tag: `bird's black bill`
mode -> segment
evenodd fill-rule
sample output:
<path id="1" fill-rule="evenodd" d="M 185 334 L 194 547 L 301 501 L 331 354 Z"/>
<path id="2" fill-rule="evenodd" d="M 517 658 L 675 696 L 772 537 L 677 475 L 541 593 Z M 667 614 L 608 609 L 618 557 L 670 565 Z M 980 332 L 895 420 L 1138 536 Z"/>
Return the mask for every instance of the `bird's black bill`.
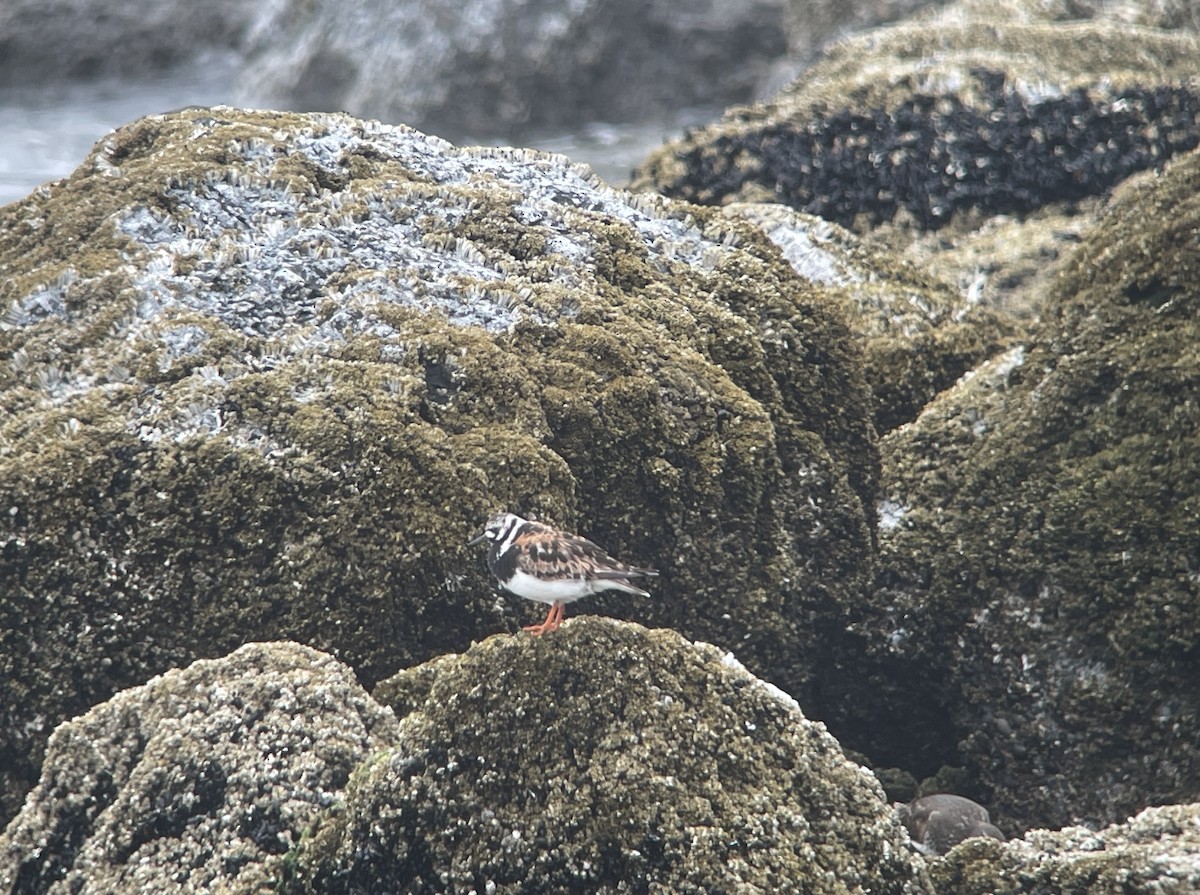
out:
<path id="1" fill-rule="evenodd" d="M 486 539 L 486 532 L 485 532 L 468 541 L 466 545 L 471 546 L 478 544 Z"/>

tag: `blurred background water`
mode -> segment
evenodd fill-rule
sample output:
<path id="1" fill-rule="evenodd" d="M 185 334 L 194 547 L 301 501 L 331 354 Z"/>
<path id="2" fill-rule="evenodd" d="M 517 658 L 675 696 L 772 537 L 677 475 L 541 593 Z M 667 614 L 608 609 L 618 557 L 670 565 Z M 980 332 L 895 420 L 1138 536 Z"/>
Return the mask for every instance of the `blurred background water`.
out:
<path id="1" fill-rule="evenodd" d="M 113 129 L 144 116 L 192 105 L 237 104 L 232 65 L 225 58 L 214 58 L 209 62 L 175 72 L 135 80 L 109 77 L 87 82 L 58 82 L 45 85 L 0 88 L 0 205 L 19 200 L 43 183 L 70 175 L 98 140 Z M 511 137 L 439 133 L 457 144 L 520 145 L 558 153 L 588 164 L 608 182 L 618 186 L 628 178 L 630 170 L 654 148 L 685 129 L 719 117 L 719 107 L 694 107 L 663 115 L 660 119 L 635 123 L 590 122 L 573 128 L 542 128 Z"/>
<path id="2" fill-rule="evenodd" d="M 68 176 L 106 132 L 141 117 L 187 106 L 216 104 L 298 111 L 336 110 L 389 123 L 404 123 L 463 145 L 515 145 L 554 151 L 589 164 L 604 179 L 619 186 L 654 147 L 688 128 L 716 118 L 724 108 L 763 97 L 800 70 L 824 42 L 850 30 L 894 18 L 933 0 L 354 0 L 205 0 L 0 0 L 0 205 L 20 198 L 45 181 Z"/>
<path id="3" fill-rule="evenodd" d="M 0 89 L 0 204 L 7 204 L 26 195 L 43 182 L 67 176 L 79 165 L 94 143 L 112 129 L 143 116 L 185 106 L 231 102 L 234 84 L 229 65 L 214 64 L 191 67 L 186 71 L 137 80 L 106 77 L 90 82 L 57 82 Z"/>

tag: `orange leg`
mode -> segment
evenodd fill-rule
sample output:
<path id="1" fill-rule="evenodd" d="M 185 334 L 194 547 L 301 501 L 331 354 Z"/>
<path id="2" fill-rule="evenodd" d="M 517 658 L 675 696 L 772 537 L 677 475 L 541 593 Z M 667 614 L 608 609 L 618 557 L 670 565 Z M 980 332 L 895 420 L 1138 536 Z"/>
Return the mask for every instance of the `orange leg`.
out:
<path id="1" fill-rule="evenodd" d="M 522 629 L 535 636 L 539 636 L 545 633 L 556 631 L 560 626 L 563 620 L 565 607 L 563 603 L 559 602 L 555 602 L 551 607 L 544 622 L 538 625 L 527 626 Z"/>
<path id="2" fill-rule="evenodd" d="M 552 605 L 553 618 L 550 626 L 547 630 L 548 632 L 557 630 L 560 626 L 564 618 L 565 610 L 565 604 L 559 602 Z"/>

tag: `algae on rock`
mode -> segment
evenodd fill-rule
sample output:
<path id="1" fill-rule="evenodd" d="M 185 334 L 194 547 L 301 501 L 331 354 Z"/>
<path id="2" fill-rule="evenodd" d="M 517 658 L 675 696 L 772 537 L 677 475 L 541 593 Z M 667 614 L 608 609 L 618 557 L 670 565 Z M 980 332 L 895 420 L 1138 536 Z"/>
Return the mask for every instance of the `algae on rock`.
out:
<path id="1" fill-rule="evenodd" d="M 850 307 L 850 324 L 863 343 L 865 376 L 873 394 L 875 428 L 881 435 L 913 419 L 930 400 L 978 364 L 1013 346 L 1025 327 L 1019 319 L 959 293 L 918 267 L 830 222 L 771 203 L 736 203 L 720 208 L 727 217 L 746 219 L 760 226 L 800 276 L 843 292 Z"/>
<path id="2" fill-rule="evenodd" d="M 0 891 L 51 895 L 126 892 L 263 892 L 279 878 L 281 860 L 312 822 L 338 799 L 353 769 L 370 754 L 396 742 L 397 720 L 359 687 L 351 670 L 317 651 L 291 643 L 250 644 L 221 659 L 202 660 L 125 691 L 57 729 L 50 742 L 40 782 L 0 839 Z"/>
<path id="3" fill-rule="evenodd" d="M 859 648 L 848 640 L 846 619 L 870 580 L 878 461 L 860 355 L 837 294 L 797 277 L 756 228 L 681 204 L 615 191 L 564 158 L 519 150 L 461 149 L 411 130 L 348 118 L 211 108 L 148 117 L 106 136 L 74 175 L 0 211 L 0 402 L 9 412 L 0 421 L 0 650 L 8 663 L 0 682 L 0 817 L 11 814 L 35 778 L 41 747 L 54 724 L 151 675 L 254 639 L 290 638 L 333 652 L 369 681 L 522 621 L 527 605 L 498 599 L 480 556 L 464 544 L 490 512 L 508 509 L 587 533 L 621 554 L 664 569 L 650 601 L 607 595 L 590 606 L 736 645 L 750 667 L 805 698 L 814 668 L 845 669 Z"/>
<path id="4" fill-rule="evenodd" d="M 293 875 L 282 890 L 291 893 L 496 891 L 505 893 L 563 891 L 620 892 L 802 891 L 814 893 L 930 893 L 922 860 L 912 852 L 873 775 L 848 760 L 821 724 L 807 720 L 791 697 L 748 674 L 727 652 L 628 623 L 583 617 L 570 619 L 553 638 L 492 637 L 421 675 L 433 681 L 419 707 L 404 695 L 399 743 L 359 769 L 347 788 L 344 802 L 327 812 L 287 863 Z M 376 696 L 414 692 L 408 681 L 378 686 Z"/>
<path id="5" fill-rule="evenodd" d="M 728 110 L 722 120 L 663 145 L 634 172 L 633 187 L 705 204 L 779 202 L 875 237 L 953 286 L 978 293 L 984 303 L 1035 315 L 1057 258 L 1071 251 L 1108 192 L 1120 181 L 1200 145 L 1200 86 L 1193 61 L 1200 55 L 1200 37 L 1188 29 L 1173 32 L 1132 24 L 1103 4 L 1049 4 L 1028 0 L 1003 3 L 962 0 L 903 22 L 848 37 L 827 47 L 821 58 L 769 101 Z"/>
<path id="6" fill-rule="evenodd" d="M 1188 895 L 1200 890 L 1200 803 L 1148 808 L 1134 817 L 1100 830 L 1072 826 L 1058 831 L 1032 830 L 1021 839 L 1002 843 L 977 840 L 960 845 L 941 860 L 930 864 L 930 875 L 937 891 L 957 895 L 1034 895 L 1049 891 L 1066 895 Z"/>
<path id="7" fill-rule="evenodd" d="M 1065 267 L 1030 342 L 935 400 L 918 420 L 885 438 L 885 527 L 881 536 L 881 578 L 870 642 L 926 674 L 924 687 L 950 725 L 915 733 L 958 745 L 959 757 L 993 793 L 992 814 L 1021 826 L 1116 821 L 1147 805 L 1196 799 L 1196 745 L 1200 730 L 1200 573 L 1200 401 L 1200 322 L 1200 152 L 1173 162 L 1161 176 L 1134 179 L 1119 190 L 1108 212 Z"/>

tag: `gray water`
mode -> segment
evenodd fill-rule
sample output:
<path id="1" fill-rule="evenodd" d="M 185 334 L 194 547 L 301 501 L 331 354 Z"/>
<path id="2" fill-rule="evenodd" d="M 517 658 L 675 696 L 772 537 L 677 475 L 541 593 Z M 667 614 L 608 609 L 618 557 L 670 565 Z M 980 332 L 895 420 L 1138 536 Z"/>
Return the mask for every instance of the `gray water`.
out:
<path id="1" fill-rule="evenodd" d="M 39 184 L 67 176 L 80 164 L 95 142 L 115 128 L 144 116 L 190 105 L 207 105 L 230 102 L 233 95 L 233 67 L 212 59 L 206 64 L 160 78 L 134 81 L 102 80 L 85 83 L 54 83 L 43 87 L 0 88 L 0 205 L 25 197 Z"/>
<path id="2" fill-rule="evenodd" d="M 125 81 L 107 80 L 86 83 L 0 89 L 0 206 L 24 197 L 40 184 L 69 175 L 82 161 L 95 143 L 113 129 L 147 115 L 194 105 L 233 104 L 233 62 L 212 58 L 194 68 L 152 80 Z M 633 124 L 594 123 L 572 130 L 534 132 L 516 139 L 447 137 L 458 144 L 477 143 L 488 145 L 519 145 L 556 152 L 590 165 L 597 174 L 613 185 L 623 185 L 633 167 L 658 145 L 688 128 L 717 117 L 719 109 L 684 110 L 663 120 Z"/>

